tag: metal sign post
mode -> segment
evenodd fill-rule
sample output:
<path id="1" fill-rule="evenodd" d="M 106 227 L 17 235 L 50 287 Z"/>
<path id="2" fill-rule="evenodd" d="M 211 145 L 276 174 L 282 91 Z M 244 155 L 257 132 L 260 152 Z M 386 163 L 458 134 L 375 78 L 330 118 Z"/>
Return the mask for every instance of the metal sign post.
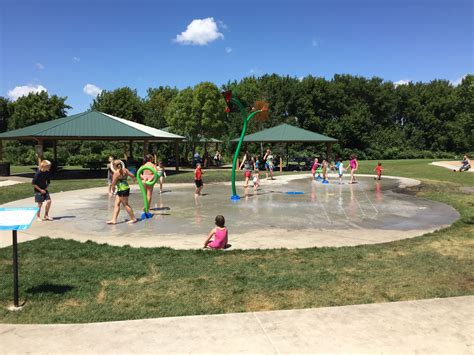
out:
<path id="1" fill-rule="evenodd" d="M 13 258 L 13 278 L 14 300 L 14 305 L 15 307 L 19 307 L 19 301 L 18 280 L 18 262 L 17 241 L 17 230 L 13 230 L 12 232 L 12 236 Z"/>
<path id="2" fill-rule="evenodd" d="M 12 256 L 13 260 L 13 291 L 14 305 L 13 310 L 20 308 L 19 302 L 18 261 L 17 231 L 29 228 L 35 217 L 39 209 L 35 207 L 27 207 L 25 208 L 0 208 L 0 230 L 12 230 L 12 246 L 13 252 Z"/>

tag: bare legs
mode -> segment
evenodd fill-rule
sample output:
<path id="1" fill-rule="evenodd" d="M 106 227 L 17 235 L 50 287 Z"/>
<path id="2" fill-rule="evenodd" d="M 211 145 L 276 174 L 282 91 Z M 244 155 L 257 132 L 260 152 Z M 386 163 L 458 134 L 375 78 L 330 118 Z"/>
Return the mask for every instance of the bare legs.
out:
<path id="1" fill-rule="evenodd" d="M 203 185 L 199 186 L 201 187 L 196 187 L 195 194 L 195 196 L 200 196 L 201 194 L 202 188 L 203 190 Z"/>
<path id="2" fill-rule="evenodd" d="M 49 216 L 49 212 L 51 204 L 51 200 L 47 200 L 46 202 L 45 209 L 45 215 L 44 219 L 47 220 L 51 220 L 49 221 L 54 220 Z"/>
<path id="3" fill-rule="evenodd" d="M 149 208 L 151 208 L 151 204 L 153 189 L 154 186 L 150 186 L 145 184 L 146 196 L 148 203 Z"/>
<path id="4" fill-rule="evenodd" d="M 245 182 L 244 187 L 248 187 L 249 185 L 250 176 L 245 175 Z"/>
<path id="5" fill-rule="evenodd" d="M 356 180 L 355 175 L 356 169 L 351 169 L 350 175 L 351 177 L 350 182 L 351 184 L 356 183 Z"/>
<path id="6" fill-rule="evenodd" d="M 270 168 L 269 171 L 270 180 L 274 180 L 273 173 L 273 168 Z M 267 178 L 268 180 L 268 176 L 267 174 Z"/>
<path id="7" fill-rule="evenodd" d="M 37 219 L 38 221 L 42 221 L 42 218 L 40 216 L 41 209 L 42 207 L 42 203 L 37 203 L 38 210 L 37 215 Z"/>
<path id="8" fill-rule="evenodd" d="M 113 215 L 111 220 L 107 221 L 107 224 L 116 224 L 117 220 L 120 210 L 120 205 L 123 205 L 130 217 L 130 221 L 126 222 L 129 223 L 133 223 L 137 222 L 137 220 L 134 215 L 133 211 L 128 202 L 128 196 L 116 196 Z"/>
<path id="9" fill-rule="evenodd" d="M 159 179 L 160 183 L 160 193 L 164 192 L 163 191 L 163 189 L 164 177 L 162 176 L 161 175 Z"/>
<path id="10" fill-rule="evenodd" d="M 37 203 L 38 210 L 37 215 L 37 220 L 39 221 L 48 220 L 46 221 L 51 221 L 54 219 L 49 216 L 49 212 L 51 205 L 51 200 L 46 200 L 45 207 L 45 213 L 44 218 L 43 220 L 40 216 L 41 210 L 43 203 Z"/>
<path id="11" fill-rule="evenodd" d="M 112 190 L 112 185 L 113 184 L 109 183 L 108 188 L 108 193 L 109 197 L 113 196 L 115 191 L 114 190 L 113 188 Z"/>

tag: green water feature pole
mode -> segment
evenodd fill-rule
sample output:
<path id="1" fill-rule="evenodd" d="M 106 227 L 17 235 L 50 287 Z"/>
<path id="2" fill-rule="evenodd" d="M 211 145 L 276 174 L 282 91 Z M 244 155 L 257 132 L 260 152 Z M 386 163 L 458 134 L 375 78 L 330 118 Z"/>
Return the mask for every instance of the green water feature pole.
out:
<path id="1" fill-rule="evenodd" d="M 252 112 L 248 115 L 245 108 L 239 100 L 233 97 L 231 97 L 227 102 L 227 103 L 231 102 L 237 105 L 240 111 L 244 121 L 243 127 L 239 141 L 233 158 L 232 173 L 232 193 L 231 200 L 239 200 L 240 196 L 237 195 L 235 182 L 235 178 L 237 163 L 237 161 L 243 141 L 246 133 L 247 125 L 251 118 L 255 116 L 258 113 L 263 111 L 257 110 Z"/>

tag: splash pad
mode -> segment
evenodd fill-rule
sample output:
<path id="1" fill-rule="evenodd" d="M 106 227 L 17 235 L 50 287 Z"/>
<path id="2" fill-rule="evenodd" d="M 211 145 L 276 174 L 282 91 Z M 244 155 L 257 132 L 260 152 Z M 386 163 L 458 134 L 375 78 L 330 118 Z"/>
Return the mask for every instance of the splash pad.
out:
<path id="1" fill-rule="evenodd" d="M 385 179 L 380 182 L 374 182 L 373 177 L 361 177 L 358 184 L 337 185 L 333 179 L 328 186 L 301 176 L 281 176 L 275 181 L 265 181 L 262 189 L 256 192 L 251 189 L 237 188 L 242 200 L 238 203 L 229 203 L 228 195 L 229 183 L 206 184 L 206 195 L 194 198 L 194 184 L 169 184 L 163 194 L 154 193 L 151 219 L 144 219 L 133 225 L 126 224 L 124 219 L 119 219 L 117 225 L 111 226 L 104 224 L 113 209 L 113 199 L 108 199 L 102 187 L 54 194 L 54 216 L 61 218 L 53 222 L 35 222 L 28 232 L 31 236 L 47 236 L 120 245 L 151 247 L 164 246 L 179 249 L 196 249 L 200 247 L 217 214 L 225 215 L 232 249 L 281 248 L 300 248 L 328 246 L 344 246 L 382 243 L 416 236 L 448 226 L 460 217 L 456 210 L 446 205 L 397 192 L 402 181 L 397 179 Z M 136 209 L 143 204 L 140 190 L 133 185 L 129 203 Z M 32 204 L 30 198 L 13 202 L 8 206 Z M 286 193 L 292 191 L 305 192 L 294 195 Z"/>

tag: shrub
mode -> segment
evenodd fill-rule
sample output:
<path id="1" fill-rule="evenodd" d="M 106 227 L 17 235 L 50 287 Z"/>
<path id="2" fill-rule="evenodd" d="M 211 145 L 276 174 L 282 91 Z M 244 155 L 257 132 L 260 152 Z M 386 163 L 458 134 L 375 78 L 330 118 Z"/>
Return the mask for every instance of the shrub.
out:
<path id="1" fill-rule="evenodd" d="M 382 154 L 382 158 L 385 159 L 396 159 L 398 158 L 400 154 L 400 150 L 399 149 L 394 147 L 390 147 L 390 148 L 385 149 L 383 153 Z"/>

